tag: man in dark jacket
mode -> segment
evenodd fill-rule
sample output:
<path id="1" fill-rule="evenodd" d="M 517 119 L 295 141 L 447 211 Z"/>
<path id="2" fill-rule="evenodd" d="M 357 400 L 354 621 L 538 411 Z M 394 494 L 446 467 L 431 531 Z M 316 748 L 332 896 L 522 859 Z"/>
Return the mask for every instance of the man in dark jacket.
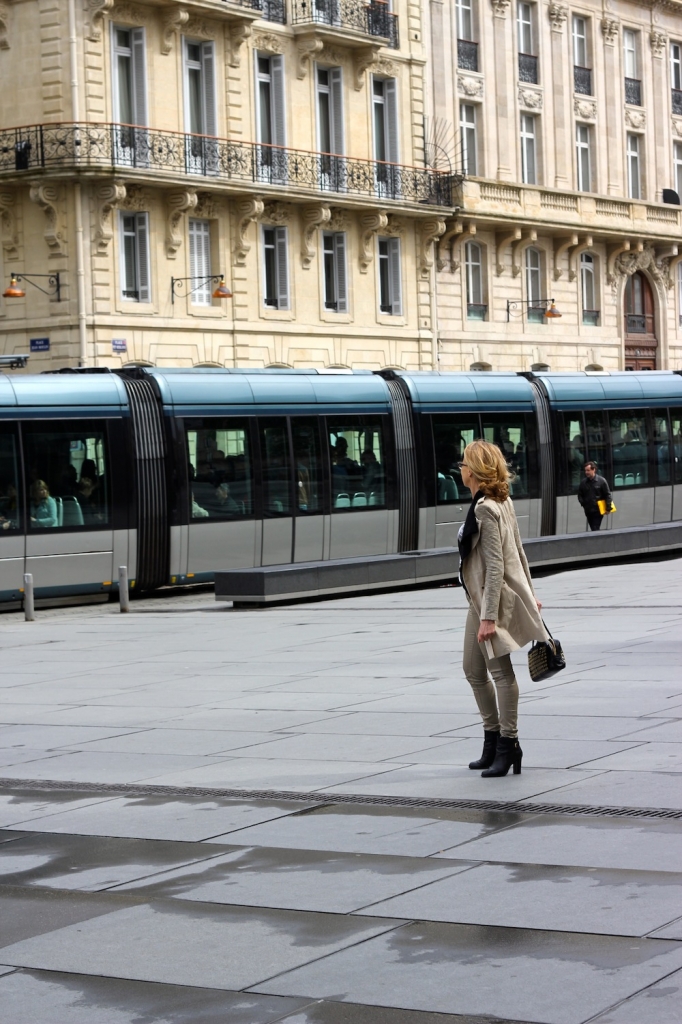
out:
<path id="1" fill-rule="evenodd" d="M 589 527 L 592 531 L 599 531 L 603 516 L 599 509 L 598 500 L 604 500 L 606 511 L 610 512 L 612 505 L 612 499 L 610 489 L 606 479 L 598 474 L 596 463 L 589 461 L 584 466 L 585 476 L 578 488 L 578 499 L 585 513 Z"/>

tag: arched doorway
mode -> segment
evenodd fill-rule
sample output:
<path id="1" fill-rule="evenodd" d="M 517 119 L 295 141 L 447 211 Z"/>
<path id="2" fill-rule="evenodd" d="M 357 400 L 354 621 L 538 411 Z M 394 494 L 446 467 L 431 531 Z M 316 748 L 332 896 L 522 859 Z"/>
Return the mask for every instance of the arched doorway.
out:
<path id="1" fill-rule="evenodd" d="M 627 278 L 624 297 L 625 358 L 623 367 L 627 370 L 656 370 L 657 346 L 653 293 L 648 280 L 642 272 L 638 271 Z"/>

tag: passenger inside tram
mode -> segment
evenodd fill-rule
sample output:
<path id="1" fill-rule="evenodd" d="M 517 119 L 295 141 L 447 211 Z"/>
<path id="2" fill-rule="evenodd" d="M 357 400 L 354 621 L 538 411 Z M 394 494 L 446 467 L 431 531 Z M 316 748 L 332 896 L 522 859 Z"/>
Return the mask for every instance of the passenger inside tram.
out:
<path id="1" fill-rule="evenodd" d="M 32 484 L 30 490 L 30 521 L 40 527 L 46 528 L 59 526 L 58 519 L 57 504 L 54 498 L 50 496 L 49 488 L 43 480 L 37 479 Z"/>
<path id="2" fill-rule="evenodd" d="M 15 484 L 11 481 L 2 485 L 2 496 L 0 499 L 0 528 L 5 531 L 17 529 L 18 525 L 19 512 L 18 505 L 18 492 Z"/>
<path id="3" fill-rule="evenodd" d="M 382 506 L 385 504 L 385 470 L 382 461 L 381 431 L 368 426 L 347 426 L 330 430 L 329 434 L 332 475 L 333 510 Z"/>

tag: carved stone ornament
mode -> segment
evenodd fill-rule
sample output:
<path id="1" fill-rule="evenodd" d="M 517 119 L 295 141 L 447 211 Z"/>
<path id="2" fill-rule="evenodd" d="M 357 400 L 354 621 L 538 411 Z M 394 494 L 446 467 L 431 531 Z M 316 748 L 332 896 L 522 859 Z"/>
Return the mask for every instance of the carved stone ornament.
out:
<path id="1" fill-rule="evenodd" d="M 106 254 L 110 242 L 113 236 L 113 231 L 111 223 L 111 216 L 113 209 L 121 204 L 126 197 L 127 191 L 124 183 L 112 181 L 101 184 L 97 187 L 94 194 L 96 212 L 94 236 L 94 249 L 97 254 Z"/>
<path id="2" fill-rule="evenodd" d="M 10 49 L 10 44 L 8 39 L 9 21 L 9 12 L 8 7 L 4 4 L 0 4 L 0 49 Z"/>
<path id="3" fill-rule="evenodd" d="M 166 198 L 167 210 L 165 246 L 167 258 L 175 258 L 184 238 L 178 228 L 185 212 L 194 210 L 198 200 L 197 194 L 193 189 L 188 189 L 168 194 Z"/>
<path id="4" fill-rule="evenodd" d="M 283 40 L 279 37 L 273 34 L 267 33 L 262 33 L 255 37 L 253 41 L 254 46 L 257 51 L 265 52 L 277 55 L 283 53 Z"/>
<path id="5" fill-rule="evenodd" d="M 428 279 L 434 263 L 434 245 L 446 231 L 446 221 L 441 218 L 434 218 L 422 222 L 419 226 L 419 255 L 418 262 L 421 279 Z"/>
<path id="6" fill-rule="evenodd" d="M 304 79 L 309 68 L 319 56 L 324 46 L 324 42 L 313 34 L 300 37 L 297 41 L 297 78 Z"/>
<path id="7" fill-rule="evenodd" d="M 596 102 L 575 97 L 574 100 L 574 112 L 577 117 L 584 121 L 596 120 L 597 114 L 597 106 Z"/>
<path id="8" fill-rule="evenodd" d="M 667 282 L 664 268 L 657 263 L 654 249 L 646 244 L 636 251 L 623 252 L 616 259 L 614 265 L 614 277 L 616 286 L 618 277 L 625 278 L 630 277 L 638 271 L 647 271 L 657 283 L 666 286 Z"/>
<path id="9" fill-rule="evenodd" d="M 251 37 L 253 31 L 251 23 L 247 22 L 237 22 L 233 23 L 226 23 L 224 31 L 224 35 L 226 52 L 226 58 L 229 65 L 234 68 L 239 67 L 241 62 L 241 49 L 247 39 Z"/>
<path id="10" fill-rule="evenodd" d="M 550 2 L 548 9 L 548 13 L 550 20 L 552 30 L 556 32 L 562 32 L 568 16 L 568 7 L 563 4 L 555 2 Z"/>
<path id="11" fill-rule="evenodd" d="M 344 64 L 347 56 L 341 51 L 335 50 L 325 45 L 319 53 L 318 58 L 320 62 L 334 66 L 340 66 Z"/>
<path id="12" fill-rule="evenodd" d="M 219 209 L 222 204 L 220 198 L 213 194 L 208 192 L 202 192 L 197 194 L 197 202 L 193 212 L 196 217 L 208 220 L 213 220 L 217 218 L 219 213 Z"/>
<path id="13" fill-rule="evenodd" d="M 624 114 L 625 121 L 628 126 L 635 129 L 644 129 L 646 124 L 646 112 L 643 110 L 634 110 L 626 106 Z"/>
<path id="14" fill-rule="evenodd" d="M 190 19 L 189 12 L 183 8 L 177 8 L 166 12 L 163 19 L 161 37 L 161 54 L 168 55 L 172 51 L 176 35 L 184 29 Z"/>
<path id="15" fill-rule="evenodd" d="M 673 120 L 672 125 L 673 133 L 682 138 L 682 121 L 678 120 Z"/>
<path id="16" fill-rule="evenodd" d="M 87 7 L 89 15 L 89 22 L 88 39 L 92 42 L 98 42 L 102 36 L 104 14 L 114 6 L 114 0 L 88 0 Z"/>
<path id="17" fill-rule="evenodd" d="M 30 199 L 43 209 L 47 222 L 47 227 L 44 233 L 45 240 L 48 246 L 50 257 L 60 257 L 66 255 L 66 245 L 60 221 L 60 195 L 56 186 L 42 181 L 34 181 L 30 187 Z"/>
<path id="18" fill-rule="evenodd" d="M 519 87 L 518 98 L 519 96 L 519 104 L 527 109 L 537 110 L 541 110 L 543 105 L 543 96 L 541 92 L 523 87 Z"/>
<path id="19" fill-rule="evenodd" d="M 383 233 L 388 236 L 398 237 L 404 233 L 405 229 L 405 223 L 392 215 L 388 215 L 388 221 Z"/>
<path id="20" fill-rule="evenodd" d="M 339 232 L 347 231 L 351 222 L 350 214 L 347 210 L 340 208 L 332 208 L 330 220 L 327 226 L 330 231 Z"/>
<path id="21" fill-rule="evenodd" d="M 458 92 L 470 98 L 482 98 L 484 93 L 484 82 L 482 78 L 477 78 L 458 74 L 457 79 L 457 84 Z"/>
<path id="22" fill-rule="evenodd" d="M 136 4 L 124 3 L 120 4 L 116 3 L 115 10 L 115 15 L 116 23 L 122 23 L 131 24 L 136 26 L 148 24 L 151 13 L 150 9 Z"/>
<path id="23" fill-rule="evenodd" d="M 301 240 L 301 257 L 303 269 L 309 269 L 316 254 L 316 249 L 314 245 L 314 238 L 317 231 L 320 227 L 327 226 L 331 218 L 331 208 L 324 203 L 301 208 L 302 233 Z"/>
<path id="24" fill-rule="evenodd" d="M 657 30 L 652 30 L 650 34 L 650 43 L 653 57 L 658 58 L 662 58 L 666 55 L 668 39 L 665 33 Z"/>
<path id="25" fill-rule="evenodd" d="M 370 69 L 374 69 L 377 66 L 379 45 L 371 45 L 360 49 L 354 54 L 354 84 L 357 92 L 363 87 L 366 72 Z"/>
<path id="26" fill-rule="evenodd" d="M 262 198 L 256 196 L 243 199 L 238 202 L 235 209 L 236 217 L 236 223 L 235 242 L 233 256 L 235 266 L 244 266 L 251 247 L 246 237 L 250 224 L 260 218 L 264 211 L 264 203 Z"/>
<path id="27" fill-rule="evenodd" d="M 506 16 L 510 6 L 511 0 L 492 0 L 493 13 L 495 17 L 502 18 L 506 18 Z"/>
<path id="28" fill-rule="evenodd" d="M 183 29 L 186 35 L 195 38 L 210 40 L 215 39 L 216 35 L 216 25 L 203 19 L 196 17 L 190 17 Z"/>
<path id="29" fill-rule="evenodd" d="M 360 218 L 361 236 L 359 267 L 361 273 L 367 273 L 374 256 L 373 240 L 377 232 L 386 230 L 388 222 L 388 214 L 384 211 L 377 211 L 364 215 Z"/>
<path id="30" fill-rule="evenodd" d="M 263 212 L 260 219 L 273 225 L 280 226 L 286 225 L 289 221 L 291 216 L 291 207 L 279 201 L 273 201 L 265 204 Z"/>
<path id="31" fill-rule="evenodd" d="M 19 256 L 18 245 L 18 235 L 15 212 L 14 213 L 15 195 L 11 192 L 0 192 L 0 231 L 2 242 L 2 247 L 5 260 L 10 261 L 16 260 Z"/>
<path id="32" fill-rule="evenodd" d="M 137 184 L 126 183 L 125 188 L 125 195 L 119 204 L 121 208 L 131 211 L 142 212 L 148 209 L 149 205 L 149 197 L 146 191 L 141 185 Z"/>
<path id="33" fill-rule="evenodd" d="M 602 19 L 601 24 L 602 33 L 604 37 L 605 44 L 610 45 L 615 45 L 618 36 L 619 26 L 618 20 L 606 17 Z"/>

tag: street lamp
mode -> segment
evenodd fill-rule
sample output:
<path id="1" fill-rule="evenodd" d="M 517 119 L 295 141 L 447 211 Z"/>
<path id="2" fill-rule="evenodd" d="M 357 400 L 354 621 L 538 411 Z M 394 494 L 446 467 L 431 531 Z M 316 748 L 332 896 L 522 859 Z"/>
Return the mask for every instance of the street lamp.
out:
<path id="1" fill-rule="evenodd" d="M 524 313 L 528 314 L 531 309 L 536 310 L 544 309 L 543 318 L 550 319 L 559 318 L 563 315 L 556 307 L 554 299 L 546 299 L 524 300 L 515 301 L 507 300 L 507 323 L 513 317 L 523 317 Z"/>
<path id="2" fill-rule="evenodd" d="M 209 282 L 217 282 L 217 285 L 212 294 L 213 299 L 227 299 L 232 298 L 232 292 L 226 284 L 223 273 L 216 275 L 181 277 L 171 277 L 171 300 L 173 305 L 175 296 L 181 294 L 182 290 L 185 286 L 185 282 L 199 282 L 187 290 L 189 295 L 199 290 Z"/>
<path id="3" fill-rule="evenodd" d="M 19 282 L 26 281 L 48 296 L 56 296 L 57 301 L 61 301 L 60 276 L 58 272 L 51 274 L 33 274 L 29 275 L 23 274 L 12 274 L 10 284 L 3 294 L 3 298 L 15 299 L 24 298 L 26 293 L 24 289 L 20 287 Z M 47 279 L 48 283 L 48 289 L 43 288 L 41 285 L 37 284 L 34 278 Z"/>

